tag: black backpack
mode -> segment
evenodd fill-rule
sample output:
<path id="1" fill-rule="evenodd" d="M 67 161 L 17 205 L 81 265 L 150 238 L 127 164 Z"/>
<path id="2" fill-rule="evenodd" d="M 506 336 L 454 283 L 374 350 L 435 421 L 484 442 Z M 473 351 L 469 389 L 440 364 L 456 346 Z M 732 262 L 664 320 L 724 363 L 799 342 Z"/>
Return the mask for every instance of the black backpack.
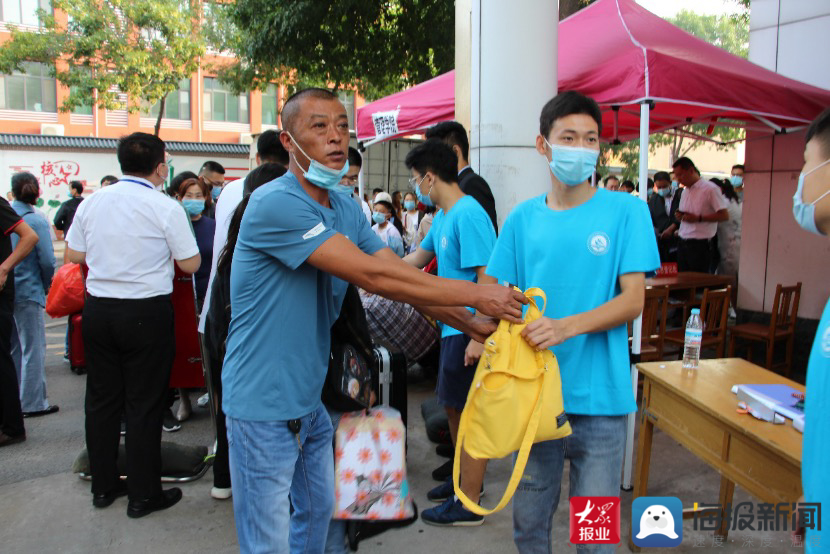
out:
<path id="1" fill-rule="evenodd" d="M 370 395 L 378 375 L 374 362 L 373 346 L 360 296 L 354 285 L 348 285 L 339 316 L 331 328 L 331 344 L 328 370 L 322 393 L 322 401 L 328 407 L 341 412 L 348 412 L 368 409 L 370 402 Z"/>

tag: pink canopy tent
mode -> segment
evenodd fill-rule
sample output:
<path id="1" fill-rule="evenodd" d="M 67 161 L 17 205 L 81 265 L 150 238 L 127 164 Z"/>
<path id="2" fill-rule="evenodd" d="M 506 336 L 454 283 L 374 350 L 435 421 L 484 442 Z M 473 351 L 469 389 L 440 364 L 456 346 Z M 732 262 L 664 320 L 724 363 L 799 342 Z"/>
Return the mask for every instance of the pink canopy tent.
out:
<path id="1" fill-rule="evenodd" d="M 357 121 L 356 132 L 358 141 L 367 146 L 380 141 L 417 133 L 436 123 L 454 119 L 455 109 L 454 70 L 417 85 L 363 106 L 357 110 Z"/>
<path id="2" fill-rule="evenodd" d="M 600 0 L 561 22 L 558 30 L 559 90 L 576 90 L 597 100 L 603 109 L 603 139 L 608 141 L 644 139 L 644 134 L 672 130 L 691 122 L 779 132 L 797 129 L 807 124 L 825 107 L 830 106 L 830 92 L 782 76 L 729 53 L 689 34 L 641 7 L 632 0 Z M 454 118 L 454 71 L 359 108 L 357 118 L 357 138 L 366 145 L 382 140 L 420 132 L 431 125 Z M 646 115 L 647 122 L 643 130 L 641 115 Z"/>

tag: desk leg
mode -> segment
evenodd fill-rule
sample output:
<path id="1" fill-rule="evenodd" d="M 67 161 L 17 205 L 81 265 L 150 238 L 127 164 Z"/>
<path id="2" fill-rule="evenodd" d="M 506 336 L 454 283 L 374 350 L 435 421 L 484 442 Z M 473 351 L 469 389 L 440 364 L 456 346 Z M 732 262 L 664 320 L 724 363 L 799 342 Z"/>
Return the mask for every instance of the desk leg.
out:
<path id="1" fill-rule="evenodd" d="M 627 429 L 625 447 L 622 484 L 621 487 L 624 491 L 632 491 L 632 473 L 633 465 L 634 443 L 635 428 L 637 412 L 633 412 L 626 416 L 626 423 Z M 639 371 L 633 363 L 631 369 L 631 374 L 633 393 L 636 400 L 638 389 Z"/>
<path id="2" fill-rule="evenodd" d="M 649 404 L 651 383 L 647 376 L 644 381 L 641 414 L 641 421 L 638 442 L 636 470 L 634 476 L 632 501 L 639 497 L 647 495 L 648 480 L 654 425 L 647 415 Z M 629 528 L 629 547 L 632 552 L 640 552 L 640 548 L 633 543 L 632 525 L 630 523 Z"/>
<path id="3" fill-rule="evenodd" d="M 716 531 L 715 535 L 723 538 L 725 543 L 728 536 L 729 527 L 727 519 L 727 514 L 726 510 L 731 509 L 735 484 L 724 476 L 721 476 L 721 480 L 719 496 L 719 503 L 721 507 L 721 527 Z"/>

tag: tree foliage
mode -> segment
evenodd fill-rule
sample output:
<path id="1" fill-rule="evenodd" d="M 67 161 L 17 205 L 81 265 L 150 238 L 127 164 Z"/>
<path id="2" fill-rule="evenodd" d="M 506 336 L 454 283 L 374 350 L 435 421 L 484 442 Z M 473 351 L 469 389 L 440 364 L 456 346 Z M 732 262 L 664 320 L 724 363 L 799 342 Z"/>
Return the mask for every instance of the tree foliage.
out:
<path id="1" fill-rule="evenodd" d="M 21 69 L 21 64 L 27 61 L 48 64 L 52 75 L 62 84 L 70 88 L 70 93 L 59 108 L 64 112 L 80 106 L 91 105 L 112 110 L 123 109 L 134 112 L 146 106 L 161 103 L 156 129 L 157 135 L 167 94 L 175 90 L 182 79 L 190 78 L 197 69 L 206 48 L 199 32 L 199 1 L 174 0 L 52 0 L 53 8 L 69 17 L 60 20 L 50 13 L 39 11 L 42 27 L 41 32 L 22 31 L 11 26 L 11 40 L 0 49 L 0 72 L 7 74 Z M 119 99 L 119 93 L 127 93 L 126 105 Z"/>
<path id="2" fill-rule="evenodd" d="M 238 92 L 255 88 L 264 88 L 268 83 L 277 82 L 293 87 L 320 86 L 333 89 L 356 88 L 369 98 L 374 98 L 429 79 L 454 68 L 454 3 L 448 0 L 297 0 L 290 2 L 267 0 L 238 0 L 234 3 L 214 6 L 211 38 L 217 41 L 219 48 L 232 52 L 239 62 L 219 69 L 220 78 Z"/>
<path id="3" fill-rule="evenodd" d="M 749 28 L 748 19 L 732 17 L 724 15 L 701 15 L 684 10 L 679 12 L 675 18 L 669 19 L 670 22 L 693 35 L 740 57 L 747 58 L 748 54 Z M 608 145 L 603 148 L 602 162 L 605 166 L 613 159 L 619 160 L 623 168 L 622 172 L 626 178 L 635 178 L 638 172 L 639 148 L 639 139 L 618 145 Z M 717 150 L 728 150 L 735 147 L 729 142 L 743 139 L 745 134 L 742 129 L 731 127 L 715 127 L 712 133 L 708 135 L 708 127 L 704 123 L 683 126 L 681 130 L 710 138 Z M 658 147 L 669 146 L 672 161 L 686 155 L 692 150 L 703 143 L 703 140 L 669 134 L 655 134 L 650 136 L 649 145 L 650 152 L 654 153 Z M 734 0 L 739 3 L 749 0 Z"/>

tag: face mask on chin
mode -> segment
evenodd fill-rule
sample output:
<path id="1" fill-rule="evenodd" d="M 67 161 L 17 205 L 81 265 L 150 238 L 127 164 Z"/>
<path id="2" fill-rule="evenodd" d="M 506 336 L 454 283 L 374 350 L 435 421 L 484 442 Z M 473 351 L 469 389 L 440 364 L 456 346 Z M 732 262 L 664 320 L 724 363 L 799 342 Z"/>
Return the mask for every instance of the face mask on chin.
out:
<path id="1" fill-rule="evenodd" d="M 349 169 L 348 159 L 341 170 L 334 170 L 311 158 L 304 151 L 290 133 L 288 135 L 297 148 L 310 162 L 308 170 L 304 171 L 303 175 L 308 181 L 317 186 L 326 190 L 338 192 L 342 191 L 337 187 L 341 187 L 340 183 L 343 178 Z M 303 169 L 293 152 L 291 154 L 298 166 Z"/>
<path id="2" fill-rule="evenodd" d="M 830 159 L 828 159 L 806 173 L 801 173 L 798 180 L 797 190 L 793 198 L 793 214 L 796 221 L 803 230 L 819 235 L 824 236 L 822 232 L 817 227 L 815 219 L 815 208 L 816 204 L 830 193 L 830 189 L 827 190 L 812 202 L 808 204 L 803 203 L 803 192 L 804 182 L 806 177 L 826 164 L 830 163 Z"/>

